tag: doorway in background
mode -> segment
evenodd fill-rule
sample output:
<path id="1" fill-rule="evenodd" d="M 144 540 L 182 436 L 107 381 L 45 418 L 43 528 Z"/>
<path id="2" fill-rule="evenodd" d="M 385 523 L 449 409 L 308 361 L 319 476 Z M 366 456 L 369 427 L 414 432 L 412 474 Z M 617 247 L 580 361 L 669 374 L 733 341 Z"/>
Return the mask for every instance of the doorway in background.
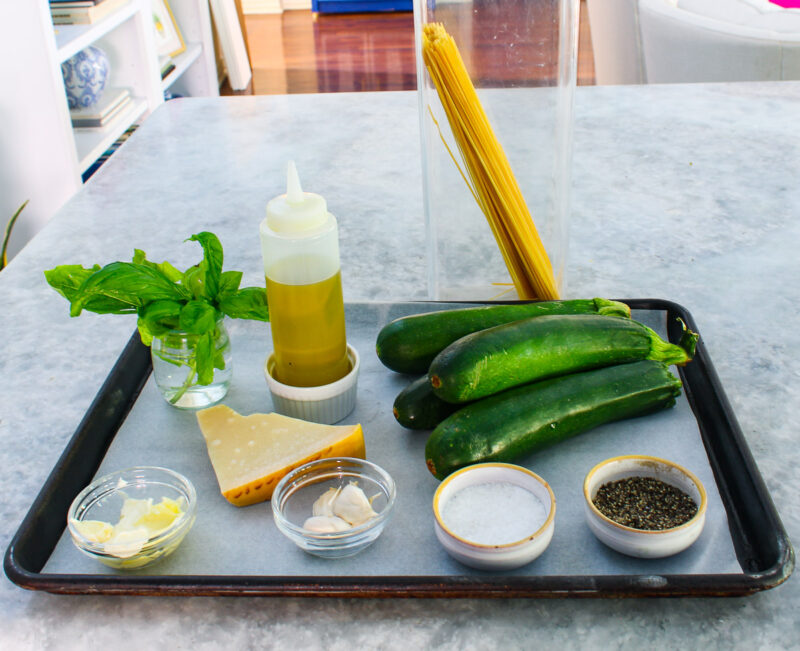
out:
<path id="1" fill-rule="evenodd" d="M 290 10 L 279 14 L 245 15 L 247 40 L 253 71 L 252 94 L 274 94 L 412 90 L 416 88 L 413 14 L 409 12 L 394 12 L 359 14 L 315 14 L 308 10 Z M 584 0 L 581 5 L 578 53 L 578 85 L 591 85 L 595 83 L 590 33 Z M 480 53 L 480 47 L 475 47 L 473 52 Z"/>

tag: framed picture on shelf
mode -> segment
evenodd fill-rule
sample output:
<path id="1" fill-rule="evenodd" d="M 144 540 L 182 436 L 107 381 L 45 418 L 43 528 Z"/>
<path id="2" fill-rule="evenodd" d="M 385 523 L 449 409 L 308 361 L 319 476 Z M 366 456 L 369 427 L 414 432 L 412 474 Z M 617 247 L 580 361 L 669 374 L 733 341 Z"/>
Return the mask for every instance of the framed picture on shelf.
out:
<path id="1" fill-rule="evenodd" d="M 159 56 L 175 56 L 183 52 L 186 48 L 182 35 L 167 0 L 151 0 L 153 19 L 154 23 L 156 46 Z"/>

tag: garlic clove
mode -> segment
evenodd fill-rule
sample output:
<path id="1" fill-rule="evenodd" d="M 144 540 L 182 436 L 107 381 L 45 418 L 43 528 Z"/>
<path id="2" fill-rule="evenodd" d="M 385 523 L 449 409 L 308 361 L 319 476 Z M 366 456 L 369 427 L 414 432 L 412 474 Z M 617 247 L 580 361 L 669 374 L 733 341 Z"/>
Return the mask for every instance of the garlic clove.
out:
<path id="1" fill-rule="evenodd" d="M 324 516 L 331 517 L 335 515 L 332 509 L 332 503 L 340 493 L 342 487 L 336 488 L 331 487 L 315 501 L 312 508 L 312 512 L 314 516 Z"/>
<path id="2" fill-rule="evenodd" d="M 357 526 L 378 515 L 372 508 L 370 501 L 362 490 L 352 481 L 347 486 L 343 487 L 332 503 L 333 513 L 337 516 L 348 522 L 353 526 Z"/>
<path id="3" fill-rule="evenodd" d="M 334 516 L 322 516 L 313 516 L 307 519 L 303 525 L 304 529 L 317 533 L 328 533 L 342 531 L 352 528 L 350 524 L 341 518 Z"/>

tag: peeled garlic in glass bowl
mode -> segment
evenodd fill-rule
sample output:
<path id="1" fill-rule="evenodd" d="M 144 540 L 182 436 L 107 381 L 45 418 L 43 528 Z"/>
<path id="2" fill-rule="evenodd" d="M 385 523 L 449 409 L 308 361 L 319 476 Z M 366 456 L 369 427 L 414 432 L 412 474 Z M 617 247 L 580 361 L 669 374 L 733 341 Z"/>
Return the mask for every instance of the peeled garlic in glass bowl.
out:
<path id="1" fill-rule="evenodd" d="M 273 518 L 278 530 L 301 549 L 309 554 L 330 559 L 349 557 L 359 553 L 374 543 L 381 535 L 391 517 L 397 493 L 394 480 L 384 469 L 367 460 L 347 457 L 316 459 L 290 472 L 277 483 L 271 501 Z M 364 515 L 369 510 L 371 517 L 357 525 L 349 525 L 344 531 L 311 531 L 303 525 L 311 518 L 342 518 L 334 512 L 334 504 L 345 491 L 353 497 L 355 487 L 363 494 L 357 498 L 355 511 Z M 308 526 L 327 525 L 331 522 L 314 520 Z M 314 513 L 314 503 L 319 501 Z M 350 483 L 354 489 L 347 488 Z"/>
<path id="2" fill-rule="evenodd" d="M 371 501 L 354 480 L 344 487 L 330 488 L 315 501 L 312 508 L 313 515 L 304 521 L 303 528 L 319 533 L 343 531 L 362 524 L 378 515 L 371 506 Z"/>

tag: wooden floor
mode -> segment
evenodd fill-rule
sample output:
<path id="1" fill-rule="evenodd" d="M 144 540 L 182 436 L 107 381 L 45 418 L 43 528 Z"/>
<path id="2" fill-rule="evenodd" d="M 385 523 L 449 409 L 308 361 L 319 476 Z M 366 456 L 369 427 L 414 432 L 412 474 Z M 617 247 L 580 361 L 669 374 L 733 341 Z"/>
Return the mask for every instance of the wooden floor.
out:
<path id="1" fill-rule="evenodd" d="M 398 90 L 416 89 L 413 15 L 409 12 L 325 15 L 297 9 L 279 15 L 247 15 L 245 23 L 253 73 L 252 94 L 271 94 Z M 516 51 L 510 47 L 496 48 L 498 33 L 502 42 L 507 16 L 496 17 L 479 3 L 453 3 L 446 22 L 458 43 L 470 42 L 472 47 L 460 48 L 476 85 L 493 87 L 548 84 L 556 72 L 544 61 L 537 61 L 537 54 L 545 60 L 557 45 L 557 31 L 552 29 L 553 16 L 544 15 L 537 0 L 513 0 L 519 11 L 518 25 L 529 25 L 521 40 L 519 31 L 515 29 Z M 578 60 L 578 84 L 594 84 L 594 70 L 585 4 L 582 0 Z M 513 52 L 524 65 L 514 65 Z M 498 56 L 498 51 L 509 53 L 505 59 Z M 522 40 L 530 44 L 526 48 L 518 46 Z"/>

